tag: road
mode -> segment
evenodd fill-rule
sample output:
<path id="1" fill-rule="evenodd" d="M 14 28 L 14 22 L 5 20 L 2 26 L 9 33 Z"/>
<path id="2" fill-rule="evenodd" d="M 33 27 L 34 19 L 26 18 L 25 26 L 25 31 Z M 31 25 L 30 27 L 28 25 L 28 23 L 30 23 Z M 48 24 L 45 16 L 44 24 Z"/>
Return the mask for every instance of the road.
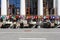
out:
<path id="1" fill-rule="evenodd" d="M 0 29 L 0 40 L 22 40 L 20 38 L 37 38 L 39 40 L 38 38 L 45 38 L 47 40 L 60 40 L 60 29 L 58 28 L 47 29 L 41 28 L 35 29 L 31 28 L 33 29 Z M 34 40 L 35 40 L 36 39 L 34 39 Z"/>

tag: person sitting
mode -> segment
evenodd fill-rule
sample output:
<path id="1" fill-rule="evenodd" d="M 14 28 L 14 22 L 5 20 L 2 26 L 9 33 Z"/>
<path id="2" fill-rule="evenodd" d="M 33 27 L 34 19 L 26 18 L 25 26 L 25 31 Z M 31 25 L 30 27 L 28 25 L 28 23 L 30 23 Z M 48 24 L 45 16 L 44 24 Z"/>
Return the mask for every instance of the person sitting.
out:
<path id="1" fill-rule="evenodd" d="M 50 25 L 51 25 L 51 28 L 54 28 L 55 27 L 55 23 L 52 21 Z"/>
<path id="2" fill-rule="evenodd" d="M 13 28 L 16 28 L 16 22 L 13 22 Z"/>
<path id="3" fill-rule="evenodd" d="M 23 28 L 24 27 L 23 20 L 24 19 L 20 19 L 20 28 Z"/>
<path id="4" fill-rule="evenodd" d="M 16 27 L 16 28 L 20 28 L 20 22 L 17 22 Z"/>

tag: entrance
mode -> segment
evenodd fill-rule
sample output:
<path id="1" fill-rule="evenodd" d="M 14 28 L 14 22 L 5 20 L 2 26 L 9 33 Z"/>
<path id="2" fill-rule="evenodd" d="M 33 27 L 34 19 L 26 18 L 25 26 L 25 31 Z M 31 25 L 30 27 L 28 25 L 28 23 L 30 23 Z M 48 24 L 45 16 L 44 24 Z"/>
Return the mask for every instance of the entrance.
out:
<path id="1" fill-rule="evenodd" d="M 38 9 L 37 11 L 38 7 L 38 0 L 26 0 L 26 16 L 33 15 L 37 15 Z"/>
<path id="2" fill-rule="evenodd" d="M 19 16 L 20 12 L 20 0 L 8 0 L 8 15 L 17 15 L 18 14 Z"/>
<path id="3" fill-rule="evenodd" d="M 43 0 L 43 14 L 44 16 L 49 15 L 54 15 L 54 11 L 53 4 L 53 0 Z"/>
<path id="4" fill-rule="evenodd" d="M 1 0 L 0 1 L 0 17 L 1 15 Z"/>

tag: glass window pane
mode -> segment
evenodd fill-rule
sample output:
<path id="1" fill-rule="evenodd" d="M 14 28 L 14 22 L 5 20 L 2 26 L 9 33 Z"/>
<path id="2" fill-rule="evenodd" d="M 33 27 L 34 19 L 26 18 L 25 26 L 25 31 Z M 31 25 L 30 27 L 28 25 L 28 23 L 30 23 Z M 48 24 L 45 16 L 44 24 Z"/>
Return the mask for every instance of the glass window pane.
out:
<path id="1" fill-rule="evenodd" d="M 43 0 L 43 4 L 44 10 L 44 15 L 43 13 L 44 16 L 49 15 L 54 15 L 54 11 L 53 4 L 53 0 Z"/>
<path id="2" fill-rule="evenodd" d="M 38 0 L 26 0 L 26 14 L 29 15 L 37 15 L 37 11 L 38 5 Z"/>
<path id="3" fill-rule="evenodd" d="M 1 0 L 0 1 L 0 16 L 1 14 Z"/>
<path id="4" fill-rule="evenodd" d="M 9 5 L 7 6 L 9 6 L 8 9 L 8 13 L 9 15 L 13 15 L 20 14 L 20 0 L 8 0 Z"/>

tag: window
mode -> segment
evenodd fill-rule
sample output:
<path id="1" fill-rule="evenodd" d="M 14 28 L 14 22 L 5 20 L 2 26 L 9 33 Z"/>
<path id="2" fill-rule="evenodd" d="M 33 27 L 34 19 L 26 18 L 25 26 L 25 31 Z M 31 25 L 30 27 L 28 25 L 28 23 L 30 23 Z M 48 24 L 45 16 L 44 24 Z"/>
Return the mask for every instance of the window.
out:
<path id="1" fill-rule="evenodd" d="M 0 16 L 1 14 L 1 0 L 0 1 Z"/>
<path id="2" fill-rule="evenodd" d="M 37 15 L 37 10 L 38 4 L 38 0 L 26 0 L 26 14 L 35 15 Z"/>
<path id="3" fill-rule="evenodd" d="M 20 14 L 20 0 L 8 0 L 8 15 L 15 15 Z"/>
<path id="4" fill-rule="evenodd" d="M 44 10 L 44 16 L 48 15 L 46 14 L 53 15 L 54 15 L 54 11 L 53 4 L 53 0 L 43 0 L 43 4 Z M 47 9 L 48 9 L 48 10 L 47 11 Z M 48 12 L 48 13 L 47 14 L 47 12 Z"/>

